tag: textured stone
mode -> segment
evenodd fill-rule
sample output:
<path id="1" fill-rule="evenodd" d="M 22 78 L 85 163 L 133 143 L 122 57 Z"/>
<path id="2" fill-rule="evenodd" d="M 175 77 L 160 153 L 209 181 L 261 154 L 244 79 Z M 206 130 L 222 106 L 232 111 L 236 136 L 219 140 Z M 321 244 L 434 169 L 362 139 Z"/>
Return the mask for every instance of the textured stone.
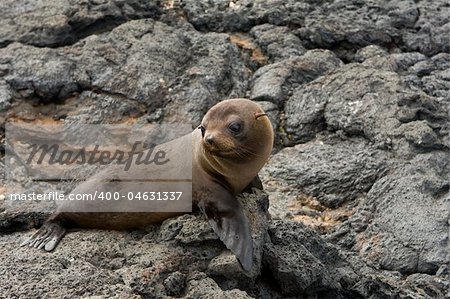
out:
<path id="1" fill-rule="evenodd" d="M 4 81 L 0 81 L 0 112 L 2 112 L 8 110 L 11 106 L 12 95 L 11 92 L 12 92 L 10 87 Z"/>
<path id="2" fill-rule="evenodd" d="M 251 99 L 269 101 L 278 105 L 282 104 L 295 87 L 305 84 L 326 73 L 342 65 L 342 62 L 330 51 L 312 50 L 305 53 L 303 56 L 290 58 L 279 62 L 262 67 L 253 76 Z"/>
<path id="3" fill-rule="evenodd" d="M 291 143 L 305 142 L 313 138 L 319 132 L 326 128 L 333 131 L 340 130 L 351 136 L 363 136 L 373 142 L 381 143 L 388 147 L 391 142 L 396 143 L 405 136 L 396 129 L 403 123 L 419 120 L 426 120 L 431 127 L 438 127 L 444 129 L 440 135 L 444 136 L 447 125 L 446 105 L 430 97 L 407 86 L 400 76 L 393 72 L 364 67 L 357 64 L 350 64 L 329 75 L 325 76 L 298 88 L 287 102 L 285 108 L 285 128 Z M 394 147 L 400 148 L 401 144 L 395 144 Z"/>
<path id="4" fill-rule="evenodd" d="M 185 298 L 189 299 L 200 298 L 228 299 L 249 299 L 254 298 L 250 296 L 245 292 L 237 289 L 222 291 L 214 280 L 210 278 L 204 278 L 206 279 L 190 281 L 188 284 L 188 292 Z"/>
<path id="5" fill-rule="evenodd" d="M 387 50 L 379 46 L 373 45 L 369 45 L 358 50 L 355 55 L 354 59 L 358 62 L 362 62 L 370 58 L 375 57 L 380 57 L 388 55 Z"/>
<path id="6" fill-rule="evenodd" d="M 383 268 L 399 271 L 403 273 L 412 273 L 417 272 L 434 274 L 441 265 L 448 262 L 448 216 L 450 212 L 450 193 L 449 158 L 448 151 L 420 155 L 400 167 L 395 171 L 376 182 L 368 194 L 367 202 L 361 206 L 361 212 L 366 211 L 364 220 L 367 224 L 367 229 L 358 236 L 356 246 L 360 253 L 375 263 L 379 263 Z"/>
<path id="7" fill-rule="evenodd" d="M 265 1 L 261 0 L 251 1 L 235 1 L 231 2 L 227 1 L 202 1 L 188 0 L 183 2 L 182 9 L 186 14 L 189 21 L 199 30 L 204 31 L 208 30 L 221 32 L 228 31 L 248 31 L 255 25 L 263 23 L 286 26 L 287 25 L 302 25 L 305 16 L 308 11 L 309 4 L 295 1 L 280 2 L 279 0 L 273 0 Z"/>
<path id="8" fill-rule="evenodd" d="M 301 224 L 297 223 L 288 222 L 286 227 L 282 226 L 282 222 L 275 221 L 269 228 L 269 234 L 271 238 L 271 242 L 266 242 L 264 253 L 264 260 L 276 281 L 280 286 L 283 294 L 291 296 L 302 293 L 314 293 L 327 291 L 331 294 L 340 287 L 333 274 L 334 268 L 325 262 L 333 261 L 337 264 L 339 264 L 338 252 L 331 250 L 318 238 L 304 238 L 309 233 Z M 307 243 L 302 244 L 301 239 Z"/>
<path id="9" fill-rule="evenodd" d="M 227 35 L 214 33 L 202 35 L 188 26 L 182 29 L 177 29 L 149 19 L 128 22 L 107 33 L 100 35 L 94 35 L 82 40 L 69 48 L 37 48 L 16 43 L 0 50 L 0 61 L 5 67 L 6 75 L 4 79 L 12 89 L 22 93 L 26 91 L 27 97 L 37 97 L 46 102 L 65 99 L 74 93 L 91 90 L 99 94 L 135 101 L 150 114 L 162 108 L 162 115 L 158 118 L 164 118 L 168 121 L 190 122 L 194 125 L 198 124 L 207 108 L 225 97 L 236 97 L 243 93 L 243 89 L 246 85 L 248 73 L 239 57 L 237 48 L 229 42 Z"/>
<path id="10" fill-rule="evenodd" d="M 156 5 L 157 1 L 144 1 L 140 0 L 124 1 L 117 0 L 95 1 L 73 0 L 68 1 L 58 0 L 50 2 L 42 1 L 12 0 L 6 0 L 0 2 L 0 10 L 4 16 L 0 21 L 0 45 L 5 45 L 14 42 L 19 42 L 31 45 L 42 46 L 55 46 L 73 43 L 81 38 L 94 33 L 100 33 L 127 21 L 131 18 L 157 17 L 160 13 L 160 8 Z"/>
<path id="11" fill-rule="evenodd" d="M 186 276 L 183 274 L 177 271 L 170 274 L 163 282 L 167 295 L 171 296 L 180 297 L 183 293 L 186 286 Z"/>
<path id="12" fill-rule="evenodd" d="M 306 144 L 284 149 L 273 156 L 265 167 L 263 173 L 265 180 L 277 180 L 287 184 L 290 189 L 298 191 L 306 195 L 316 197 L 324 206 L 335 207 L 346 201 L 351 201 L 360 195 L 370 190 L 371 186 L 386 172 L 386 165 L 382 152 L 367 147 L 364 143 L 347 143 L 329 144 L 318 141 L 318 142 Z"/>
<path id="13" fill-rule="evenodd" d="M 290 32 L 289 28 L 267 24 L 257 26 L 253 27 L 250 33 L 271 61 L 275 62 L 297 56 L 303 55 L 306 51 L 302 44 L 300 39 L 292 33 Z"/>

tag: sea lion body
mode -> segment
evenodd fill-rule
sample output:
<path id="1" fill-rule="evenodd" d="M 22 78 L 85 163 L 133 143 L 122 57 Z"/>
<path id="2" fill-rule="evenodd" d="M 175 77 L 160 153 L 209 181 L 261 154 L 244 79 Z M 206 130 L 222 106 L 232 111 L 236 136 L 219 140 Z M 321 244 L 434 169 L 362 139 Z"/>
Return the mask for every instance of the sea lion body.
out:
<path id="1" fill-rule="evenodd" d="M 186 151 L 192 148 L 192 134 L 187 135 L 163 144 L 158 145 L 152 150 L 165 152 L 167 156 L 176 161 L 176 168 L 159 165 L 132 164 L 131 168 L 126 171 L 122 165 L 112 165 L 89 178 L 72 190 L 71 194 L 91 194 L 95 191 L 111 194 L 117 193 L 126 196 L 129 191 L 133 194 L 148 191 L 155 191 L 144 186 L 140 189 L 130 185 L 130 181 L 142 179 L 164 180 L 166 178 L 177 178 L 177 173 L 192 173 L 189 178 L 196 176 L 192 165 L 196 163 L 185 157 L 192 154 Z M 99 200 L 82 202 L 76 201 L 58 201 L 57 211 L 47 220 L 65 222 L 66 226 L 73 226 L 87 228 L 122 230 L 137 228 L 143 228 L 148 225 L 160 223 L 166 219 L 186 213 L 184 212 L 171 212 L 177 209 L 170 206 L 170 200 L 164 203 L 164 211 L 152 212 L 122 212 L 129 210 L 123 205 L 129 205 L 130 201 L 126 200 L 106 201 Z M 189 206 L 183 209 L 188 211 L 192 205 L 189 201 L 185 203 Z M 171 183 L 172 190 L 180 190 Z M 142 203 L 151 205 L 155 202 L 147 201 Z M 118 212 L 104 212 L 112 208 Z M 149 149 L 143 152 L 143 156 L 147 156 Z"/>
<path id="2" fill-rule="evenodd" d="M 192 167 L 192 202 L 205 214 L 214 230 L 225 244 L 236 256 L 246 270 L 251 269 L 253 248 L 250 228 L 247 218 L 235 196 L 250 184 L 269 157 L 273 144 L 273 129 L 263 110 L 255 103 L 246 99 L 233 99 L 220 102 L 208 111 L 199 127 L 190 134 L 156 147 L 163 150 L 177 162 L 177 169 L 157 169 L 166 176 L 175 170 L 180 173 Z M 44 249 L 48 251 L 52 251 L 63 236 L 68 225 L 74 225 L 79 227 L 117 230 L 144 227 L 150 224 L 155 224 L 186 212 L 164 212 L 171 211 L 170 207 L 158 212 L 97 212 L 102 210 L 98 203 L 84 202 L 81 211 L 78 203 L 64 201 L 36 234 L 22 244 Z M 123 191 L 127 188 L 124 178 L 144 175 L 152 171 L 152 165 L 138 165 L 126 172 L 117 166 L 113 166 L 98 173 L 75 188 L 72 193 L 91 193 L 95 190 L 102 190 L 110 192 Z M 192 149 L 192 162 L 186 158 L 186 148 Z M 78 205 L 76 210 L 70 211 L 74 204 Z M 114 205 L 124 204 L 119 201 Z M 190 142 L 191 146 L 185 146 Z M 117 206 L 118 211 L 122 208 Z"/>

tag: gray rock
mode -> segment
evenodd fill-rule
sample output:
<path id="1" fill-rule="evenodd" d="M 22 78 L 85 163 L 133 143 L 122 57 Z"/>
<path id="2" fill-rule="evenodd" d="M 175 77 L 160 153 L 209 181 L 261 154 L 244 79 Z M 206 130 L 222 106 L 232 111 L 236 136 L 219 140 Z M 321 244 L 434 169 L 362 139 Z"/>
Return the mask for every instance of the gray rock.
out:
<path id="1" fill-rule="evenodd" d="M 120 94 L 145 104 L 149 112 L 159 108 L 164 108 L 166 119 L 174 121 L 186 121 L 198 123 L 205 110 L 224 96 L 232 97 L 234 93 L 239 94 L 246 81 L 237 57 L 237 49 L 231 45 L 226 36 L 218 34 L 200 35 L 188 27 L 183 30 L 178 30 L 161 23 L 150 20 L 142 20 L 127 23 L 114 29 L 109 35 L 88 38 L 73 47 L 78 48 L 82 55 L 78 57 L 91 75 L 93 86 L 107 93 Z M 180 80 L 179 71 L 182 70 L 184 79 Z M 92 55 L 93 51 L 99 55 Z M 185 30 L 192 32 L 186 34 Z"/>
<path id="2" fill-rule="evenodd" d="M 289 25 L 297 26 L 303 24 L 303 20 L 310 7 L 309 3 L 303 3 L 295 1 L 287 1 L 280 5 L 280 2 L 276 0 L 264 1 L 260 0 L 252 1 L 214 1 L 202 2 L 191 0 L 183 1 L 182 8 L 186 14 L 189 22 L 193 24 L 196 29 L 203 31 L 214 31 L 218 32 L 233 31 L 249 31 L 251 27 L 258 24 L 265 23 L 284 26 Z"/>
<path id="3" fill-rule="evenodd" d="M 174 240 L 175 238 L 179 233 L 183 227 L 184 223 L 188 222 L 192 220 L 196 219 L 196 217 L 192 215 L 187 214 L 174 218 L 170 218 L 164 221 L 161 225 L 161 227 L 158 236 L 158 240 L 161 241 L 167 241 Z"/>
<path id="4" fill-rule="evenodd" d="M 173 78 L 179 83 L 173 87 L 173 91 L 169 97 L 169 103 L 165 109 L 165 120 L 192 123 L 197 126 L 208 109 L 220 100 L 230 98 L 243 97 L 248 87 L 250 76 L 249 70 L 245 66 L 242 58 L 237 47 L 230 43 L 229 36 L 225 34 L 209 33 L 211 34 L 199 34 L 196 30 L 186 34 L 191 44 L 190 50 L 192 53 L 189 57 L 189 64 L 182 66 L 185 71 L 181 80 L 178 75 Z M 172 76 L 180 71 L 178 70 L 173 70 Z"/>
<path id="5" fill-rule="evenodd" d="M 388 7 L 389 9 L 388 15 L 390 18 L 391 23 L 394 27 L 401 28 L 413 28 L 418 19 L 420 14 L 419 10 L 414 1 L 406 0 L 398 1 L 394 3 L 389 3 Z"/>
<path id="6" fill-rule="evenodd" d="M 0 3 L 0 10 L 4 16 L 0 21 L 0 47 L 13 42 L 19 42 L 31 45 L 42 46 L 55 46 L 74 43 L 79 39 L 91 34 L 104 32 L 130 19 L 156 17 L 161 13 L 156 1 L 133 0 L 124 2 L 119 0 L 89 1 L 77 0 L 69 1 L 57 0 L 50 3 L 44 2 L 31 2 L 24 0 L 7 0 Z"/>
<path id="7" fill-rule="evenodd" d="M 29 94 L 42 98 L 44 102 L 49 102 L 53 100 L 67 98 L 71 93 L 79 91 L 83 88 L 90 86 L 90 79 L 87 73 L 83 70 L 77 68 L 77 62 L 74 60 L 59 54 L 59 50 L 48 48 L 38 48 L 14 43 L 0 50 L 1 61 L 8 66 L 8 72 L 4 79 L 14 90 L 20 92 L 25 90 Z"/>
<path id="8" fill-rule="evenodd" d="M 272 156 L 262 173 L 264 180 L 276 180 L 287 184 L 289 189 L 296 190 L 305 195 L 314 197 L 327 207 L 336 207 L 346 201 L 350 201 L 370 190 L 371 186 L 386 172 L 386 165 L 384 156 L 381 152 L 367 146 L 364 142 L 360 143 L 355 142 L 326 143 L 319 141 L 284 149 Z"/>
<path id="9" fill-rule="evenodd" d="M 152 113 L 160 109 L 164 110 L 164 120 L 198 124 L 206 110 L 221 99 L 242 96 L 247 85 L 248 75 L 236 47 L 232 45 L 225 34 L 200 34 L 187 25 L 182 29 L 176 29 L 150 19 L 128 22 L 107 33 L 100 35 L 93 35 L 68 48 L 37 48 L 16 43 L 0 50 L 0 62 L 7 67 L 7 73 L 4 79 L 14 90 L 20 92 L 27 91 L 28 97 L 38 96 L 44 102 L 65 99 L 74 92 L 80 92 L 88 89 L 103 96 L 109 96 L 137 102 L 141 111 Z"/>
<path id="10" fill-rule="evenodd" d="M 295 87 L 307 83 L 324 74 L 342 65 L 342 63 L 331 51 L 316 50 L 312 50 L 299 57 L 295 57 L 262 67 L 255 72 L 252 81 L 252 90 L 250 98 L 259 101 L 263 100 L 272 102 L 278 105 L 283 105 L 286 98 Z"/>
<path id="11" fill-rule="evenodd" d="M 448 71 L 437 71 L 428 76 L 424 76 L 421 80 L 421 84 L 419 84 L 423 89 L 427 93 L 432 96 L 442 97 L 444 99 L 448 102 L 450 102 L 450 97 L 448 91 L 450 88 L 450 81 L 446 79 L 449 76 Z"/>
<path id="12" fill-rule="evenodd" d="M 430 74 L 432 71 L 436 69 L 436 67 L 432 60 L 428 60 L 424 61 L 421 61 L 417 63 L 410 68 L 409 72 L 415 74 L 420 77 Z"/>
<path id="13" fill-rule="evenodd" d="M 445 2 L 446 1 L 435 1 L 433 2 L 420 2 L 416 4 L 420 12 L 420 16 L 414 26 L 415 32 L 408 31 L 404 32 L 403 37 L 406 51 L 417 51 L 430 56 L 440 52 L 449 52 L 450 42 L 448 34 L 450 24 L 449 19 L 449 9 Z"/>
<path id="14" fill-rule="evenodd" d="M 332 293 L 337 290 L 340 286 L 333 274 L 335 268 L 326 262 L 335 262 L 335 266 L 339 264 L 339 257 L 337 251 L 330 250 L 324 242 L 319 238 L 314 238 L 301 223 L 274 221 L 269 228 L 269 233 L 271 241 L 266 243 L 264 250 L 264 262 L 278 284 L 280 285 L 282 294 L 291 296 L 308 293 L 327 292 Z"/>
<path id="15" fill-rule="evenodd" d="M 145 106 L 141 105 L 122 96 L 117 94 L 113 94 L 97 93 L 93 91 L 84 91 L 80 93 L 78 100 L 82 101 L 85 105 L 79 107 L 69 108 L 66 113 L 62 113 L 59 117 L 63 118 L 66 123 L 100 124 L 107 123 L 117 123 L 124 119 L 131 118 L 137 118 L 145 114 Z"/>
<path id="16" fill-rule="evenodd" d="M 430 275 L 420 273 L 416 273 L 408 276 L 406 280 L 408 284 L 417 286 L 418 287 L 431 297 L 448 297 L 449 293 L 450 292 L 444 293 L 440 290 L 444 289 L 448 289 L 449 285 L 450 286 L 449 282 L 443 279 L 437 279 Z"/>
<path id="17" fill-rule="evenodd" d="M 361 209 L 367 211 L 365 221 L 369 226 L 358 238 L 356 246 L 360 253 L 374 263 L 380 264 L 383 268 L 408 273 L 419 272 L 423 273 L 434 274 L 441 265 L 447 263 L 448 229 L 446 222 L 450 211 L 449 199 L 450 185 L 448 152 L 435 152 L 431 154 L 423 154 L 404 164 L 395 171 L 376 182 L 368 194 L 367 202 L 361 205 Z"/>
<path id="18" fill-rule="evenodd" d="M 188 49 L 187 43 L 175 29 L 158 22 L 147 20 L 132 21 L 116 28 L 109 33 L 97 36 L 93 35 L 83 40 L 71 47 L 71 56 L 81 64 L 79 67 L 85 70 L 90 76 L 92 88 L 101 90 L 106 93 L 119 94 L 131 99 L 147 104 L 150 110 L 160 107 L 161 102 L 173 80 L 173 70 L 182 66 L 187 61 Z"/>
<path id="19" fill-rule="evenodd" d="M 308 13 L 305 19 L 305 25 L 298 31 L 301 39 L 317 46 L 324 48 L 338 47 L 349 49 L 348 45 L 363 47 L 371 44 L 384 45 L 400 40 L 404 41 L 399 46 L 406 52 L 418 51 L 426 55 L 432 55 L 439 52 L 448 52 L 448 36 L 443 33 L 448 25 L 448 9 L 443 1 L 437 1 L 430 5 L 425 2 L 416 3 L 411 1 L 392 2 L 381 0 L 368 3 L 358 2 L 351 3 L 338 1 L 324 2 Z M 345 53 L 351 62 L 351 53 Z"/>
<path id="20" fill-rule="evenodd" d="M 117 242 L 123 241 L 119 234 L 112 233 L 109 237 L 103 237 L 94 233 L 89 234 L 83 233 L 76 234 L 68 238 L 68 242 L 52 255 L 41 252 L 30 253 L 16 250 L 18 240 L 26 236 L 22 234 L 4 235 L 0 237 L 4 249 L 9 248 L 8 257 L 2 263 L 1 276 L 9 279 L 2 283 L 2 295 L 7 297 L 18 296 L 26 297 L 31 295 L 39 297 L 48 296 L 58 297 L 67 296 L 84 296 L 101 295 L 115 297 L 131 295 L 130 288 L 123 284 L 113 271 L 103 268 L 98 264 L 92 263 L 92 258 L 96 256 L 106 259 L 113 259 L 112 251 L 118 252 Z M 92 246 L 92 242 L 106 245 L 99 250 Z M 46 283 L 41 283 L 43 278 Z M 21 277 L 25 279 L 15 280 Z M 79 251 L 73 249 L 78 247 Z"/>
<path id="21" fill-rule="evenodd" d="M 184 222 L 182 227 L 176 236 L 175 239 L 180 242 L 184 244 L 189 244 L 194 245 L 199 243 L 208 241 L 213 240 L 218 240 L 218 236 L 214 232 L 209 224 L 206 219 L 198 219 L 194 217 L 190 217 Z"/>
<path id="22" fill-rule="evenodd" d="M 39 202 L 35 201 L 29 202 L 18 202 L 10 201 L 7 194 L 1 194 L 6 197 L 4 200 L 0 200 L 0 233 L 10 233 L 16 231 L 31 229 L 33 227 L 42 225 L 47 218 L 51 215 L 55 208 L 54 202 L 43 201 Z M 20 194 L 21 193 L 18 189 L 16 193 Z M 8 192 L 12 193 L 14 192 L 10 191 Z"/>
<path id="23" fill-rule="evenodd" d="M 11 107 L 12 94 L 10 93 L 12 92 L 10 87 L 4 81 L 0 81 L 0 112 L 3 112 L 7 110 Z"/>
<path id="24" fill-rule="evenodd" d="M 324 118 L 325 106 L 329 97 L 323 94 L 322 95 L 323 79 L 322 77 L 317 80 L 296 89 L 291 97 L 286 101 L 284 109 L 285 115 L 284 129 L 287 135 L 287 139 L 285 145 L 291 145 L 308 141 L 314 138 L 316 134 L 325 129 L 326 123 Z"/>
<path id="25" fill-rule="evenodd" d="M 444 285 L 443 281 L 430 276 L 429 279 L 423 279 L 414 275 L 408 276 L 408 278 L 399 282 L 393 283 L 393 281 L 398 280 L 399 276 L 391 273 L 385 273 L 384 277 L 379 276 L 375 279 L 371 279 L 363 278 L 355 287 L 358 293 L 362 294 L 362 298 L 377 298 L 381 297 L 386 298 L 444 298 L 446 297 Z"/>
<path id="26" fill-rule="evenodd" d="M 410 52 L 406 53 L 396 53 L 388 55 L 380 56 L 374 56 L 364 61 L 363 65 L 369 66 L 374 68 L 381 69 L 388 71 L 398 72 L 398 73 L 407 71 L 408 69 L 416 64 L 427 60 L 426 56 L 420 53 L 416 52 Z"/>
<path id="27" fill-rule="evenodd" d="M 242 270 L 236 257 L 232 253 L 228 252 L 224 252 L 212 259 L 208 266 L 207 274 L 212 277 L 224 277 L 228 280 L 226 284 L 236 286 L 241 285 L 244 283 L 252 284 L 251 277 L 246 272 Z"/>
<path id="28" fill-rule="evenodd" d="M 183 293 L 186 286 L 186 275 L 183 274 L 177 271 L 170 274 L 163 282 L 167 295 L 171 296 L 180 297 Z"/>
<path id="29" fill-rule="evenodd" d="M 431 59 L 435 64 L 438 70 L 448 70 L 446 69 L 450 68 L 450 54 L 448 53 L 439 53 L 439 54 L 432 56 Z"/>
<path id="30" fill-rule="evenodd" d="M 250 33 L 258 44 L 266 54 L 272 62 L 276 62 L 293 57 L 302 55 L 307 51 L 302 45 L 301 40 L 296 36 L 286 27 L 275 26 L 268 24 L 264 24 L 253 27 Z"/>
<path id="31" fill-rule="evenodd" d="M 386 50 L 382 47 L 375 45 L 370 45 L 359 49 L 355 54 L 355 58 L 354 56 L 355 61 L 360 62 L 362 62 L 370 58 L 375 57 L 380 57 L 387 56 L 388 54 Z"/>
<path id="32" fill-rule="evenodd" d="M 290 295 L 296 298 L 300 294 L 319 294 L 320 298 L 420 298 L 423 293 L 429 294 L 429 298 L 439 298 L 445 296 L 445 280 L 439 277 L 421 274 L 415 274 L 408 276 L 406 281 L 399 272 L 387 271 L 379 271 L 364 264 L 351 252 L 344 251 L 326 242 L 322 238 L 302 224 L 288 221 L 272 221 L 269 228 L 270 242 L 266 243 L 264 255 L 264 263 L 279 286 L 284 298 Z M 312 268 L 303 263 L 314 264 Z"/>
<path id="33" fill-rule="evenodd" d="M 447 53 L 441 53 L 432 57 L 431 60 L 433 63 L 434 70 L 429 69 L 428 68 L 426 74 L 431 70 L 431 72 L 421 78 L 421 82 L 417 85 L 426 92 L 430 95 L 444 98 L 448 102 L 450 102 L 450 97 L 448 91 L 450 88 L 450 74 L 449 70 L 450 66 L 450 55 Z"/>
<path id="34" fill-rule="evenodd" d="M 426 121 L 412 121 L 414 122 L 407 123 L 400 126 L 400 130 L 401 129 L 405 130 L 405 138 L 416 146 L 422 148 L 438 148 L 442 146 L 442 144 L 438 142 L 438 138 L 432 129 L 428 126 Z"/>
<path id="35" fill-rule="evenodd" d="M 448 117 L 446 112 L 446 106 L 425 94 L 408 87 L 396 73 L 367 68 L 357 64 L 351 64 L 343 67 L 329 75 L 325 76 L 298 88 L 287 102 L 285 108 L 285 129 L 292 144 L 308 141 L 325 128 L 332 131 L 342 130 L 349 136 L 363 136 L 373 142 L 379 143 L 386 147 L 402 148 L 401 140 L 404 136 L 396 129 L 403 123 L 419 120 L 426 120 L 431 127 L 445 128 Z"/>
<path id="36" fill-rule="evenodd" d="M 307 48 L 341 49 L 342 58 L 353 61 L 352 47 L 363 47 L 373 44 L 383 46 L 397 43 L 400 48 L 406 52 L 418 51 L 426 55 L 431 55 L 441 52 L 448 52 L 449 39 L 447 33 L 449 24 L 448 9 L 444 1 L 436 1 L 429 5 L 425 2 L 416 2 L 407 0 L 398 2 L 390 2 L 386 0 L 376 0 L 368 2 L 351 2 L 333 1 L 309 2 L 285 1 L 280 6 L 277 0 L 271 1 L 210 1 L 206 2 L 190 1 L 183 1 L 182 9 L 191 23 L 199 30 L 205 31 L 209 30 L 222 32 L 229 31 L 249 31 L 253 26 L 266 23 L 274 25 L 281 25 L 300 29 L 294 30 Z"/>
<path id="37" fill-rule="evenodd" d="M 398 34 L 398 29 L 392 27 L 390 19 L 387 13 L 386 1 L 372 1 L 370 5 L 360 2 L 355 2 L 351 3 L 338 1 L 324 2 L 306 15 L 304 27 L 298 30 L 299 37 L 311 46 L 317 46 L 323 48 L 339 47 L 344 48 L 348 44 L 358 47 L 363 47 L 372 44 L 382 45 L 390 43 L 394 37 Z M 352 60 L 351 53 L 343 53 L 347 60 Z"/>
<path id="38" fill-rule="evenodd" d="M 203 298 L 226 299 L 250 299 L 254 297 L 249 296 L 246 292 L 236 289 L 223 291 L 212 278 L 205 278 L 200 280 L 193 280 L 188 283 L 188 293 L 184 298 L 188 299 Z"/>

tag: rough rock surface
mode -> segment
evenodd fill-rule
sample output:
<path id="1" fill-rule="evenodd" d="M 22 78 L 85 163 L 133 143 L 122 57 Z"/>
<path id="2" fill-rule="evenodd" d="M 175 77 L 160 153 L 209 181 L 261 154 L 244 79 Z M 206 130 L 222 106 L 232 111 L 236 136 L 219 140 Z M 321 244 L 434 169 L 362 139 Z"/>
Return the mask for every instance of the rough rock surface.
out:
<path id="1" fill-rule="evenodd" d="M 311 81 L 333 69 L 339 67 L 342 63 L 331 51 L 311 50 L 301 56 L 288 58 L 288 59 L 262 67 L 255 72 L 252 80 L 253 84 L 250 98 L 254 100 L 263 100 L 272 102 L 282 106 L 285 101 L 287 96 L 291 94 L 293 89 L 297 86 Z"/>
<path id="2" fill-rule="evenodd" d="M 94 33 L 104 32 L 131 19 L 155 17 L 159 15 L 161 8 L 157 5 L 157 1 L 144 1 L 140 0 L 124 1 L 117 0 L 109 1 L 59 0 L 48 3 L 44 1 L 8 0 L 0 2 L 0 7 L 3 17 L 0 24 L 0 45 L 4 46 L 10 43 L 15 42 L 38 46 L 56 46 L 74 43 L 78 40 Z"/>
<path id="3" fill-rule="evenodd" d="M 421 148 L 425 147 L 438 149 L 443 147 L 448 130 L 448 116 L 446 112 L 448 105 L 443 99 L 431 97 L 421 91 L 408 86 L 400 75 L 391 71 L 387 71 L 352 63 L 339 69 L 328 76 L 324 76 L 310 83 L 297 88 L 291 98 L 286 102 L 285 111 L 285 127 L 289 142 L 295 144 L 313 139 L 317 133 L 326 128 L 333 131 L 342 131 L 349 136 L 362 136 L 373 142 L 378 143 L 380 147 L 385 147 L 400 150 L 409 145 Z M 426 120 L 420 124 L 425 128 L 419 129 L 411 123 Z"/>
<path id="4" fill-rule="evenodd" d="M 109 96 L 118 100 L 133 100 L 140 114 L 148 113 L 151 120 L 161 119 L 198 123 L 204 113 L 210 106 L 221 98 L 232 97 L 244 93 L 248 75 L 244 65 L 235 46 L 229 43 L 227 35 L 213 33 L 205 35 L 197 32 L 187 24 L 181 28 L 175 28 L 150 19 L 128 22 L 102 35 L 91 35 L 70 47 L 50 48 L 40 48 L 14 43 L 0 50 L 0 61 L 6 73 L 3 79 L 18 93 L 23 96 L 39 98 L 43 101 L 56 100 L 64 100 L 75 92 L 93 92 L 86 97 Z M 116 110 L 110 105 L 104 105 L 109 109 Z M 186 102 L 186 98 L 196 99 Z"/>
<path id="5" fill-rule="evenodd" d="M 258 0 L 165 1 L 123 0 L 64 0 L 51 1 L 5 0 L 0 2 L 0 133 L 2 149 L 0 188 L 0 239 L 3 255 L 0 265 L 0 297 L 13 298 L 47 297 L 52 298 L 372 298 L 450 298 L 450 229 L 450 7 L 446 1 L 404 0 L 332 1 Z M 230 97 L 249 97 L 263 106 L 274 126 L 276 149 L 260 175 L 266 192 L 256 189 L 240 197 L 251 221 L 255 245 L 253 269 L 247 273 L 241 269 L 234 255 L 227 251 L 201 215 L 195 213 L 171 219 L 142 231 L 114 232 L 110 231 L 78 230 L 69 232 L 56 251 L 51 253 L 18 247 L 19 242 L 41 225 L 54 209 L 54 205 L 43 202 L 9 202 L 6 175 L 11 173 L 20 178 L 21 169 L 7 168 L 4 124 L 8 121 L 24 121 L 34 123 L 147 123 L 182 122 L 197 126 L 203 115 L 213 104 Z M 24 174 L 19 182 L 21 192 L 46 192 L 70 188 L 29 180 Z"/>
<path id="6" fill-rule="evenodd" d="M 274 155 L 263 171 L 263 175 L 266 181 L 273 180 L 281 180 L 289 186 L 291 190 L 295 190 L 300 193 L 305 193 L 318 199 L 321 204 L 330 207 L 336 207 L 346 201 L 351 201 L 370 190 L 373 184 L 385 173 L 386 165 L 383 155 L 380 150 L 375 150 L 363 143 L 354 143 L 330 141 L 317 141 L 286 148 Z"/>
<path id="7" fill-rule="evenodd" d="M 370 218 L 368 228 L 363 232 L 357 235 L 355 247 L 370 260 L 377 262 L 385 269 L 395 270 L 405 273 L 423 273 L 434 274 L 441 265 L 445 264 L 448 258 L 448 216 L 450 195 L 448 191 L 450 184 L 450 161 L 447 154 L 440 153 L 433 153 L 420 155 L 378 181 L 369 192 L 361 213 Z M 373 258 L 380 255 L 381 259 Z M 379 242 L 384 245 L 373 244 Z"/>

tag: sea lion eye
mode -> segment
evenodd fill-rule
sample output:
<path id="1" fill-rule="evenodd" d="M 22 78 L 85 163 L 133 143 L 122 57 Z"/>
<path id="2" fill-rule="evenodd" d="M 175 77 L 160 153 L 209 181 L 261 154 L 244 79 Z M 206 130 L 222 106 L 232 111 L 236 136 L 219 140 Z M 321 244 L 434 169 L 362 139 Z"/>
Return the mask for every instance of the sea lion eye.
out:
<path id="1" fill-rule="evenodd" d="M 242 129 L 242 125 L 239 123 L 234 122 L 229 125 L 229 129 L 235 134 L 236 134 L 240 133 Z"/>
<path id="2" fill-rule="evenodd" d="M 206 129 L 204 128 L 206 127 L 204 127 L 201 125 L 197 128 L 201 130 L 202 137 L 204 137 Z"/>

